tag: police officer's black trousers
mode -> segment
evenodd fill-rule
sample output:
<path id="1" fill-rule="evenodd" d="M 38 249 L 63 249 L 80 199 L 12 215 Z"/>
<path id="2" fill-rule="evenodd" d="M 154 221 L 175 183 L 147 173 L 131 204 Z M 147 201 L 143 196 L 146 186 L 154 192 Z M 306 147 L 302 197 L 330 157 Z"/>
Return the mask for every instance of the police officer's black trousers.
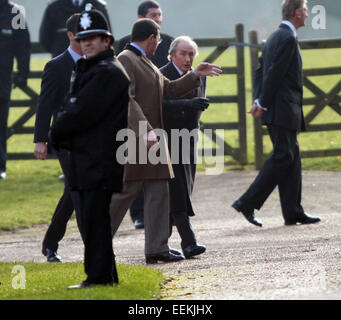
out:
<path id="1" fill-rule="evenodd" d="M 9 110 L 9 101 L 8 99 L 0 98 L 0 172 L 5 171 L 6 171 L 7 145 L 7 126 Z"/>
<path id="2" fill-rule="evenodd" d="M 112 196 L 112 192 L 101 189 L 96 189 L 92 190 L 86 191 L 83 190 L 79 192 L 80 198 L 80 230 L 85 247 L 84 256 L 84 266 L 87 277 L 86 282 L 94 284 L 101 284 L 118 283 L 118 279 L 112 244 L 111 223 L 109 212 L 109 208 Z"/>

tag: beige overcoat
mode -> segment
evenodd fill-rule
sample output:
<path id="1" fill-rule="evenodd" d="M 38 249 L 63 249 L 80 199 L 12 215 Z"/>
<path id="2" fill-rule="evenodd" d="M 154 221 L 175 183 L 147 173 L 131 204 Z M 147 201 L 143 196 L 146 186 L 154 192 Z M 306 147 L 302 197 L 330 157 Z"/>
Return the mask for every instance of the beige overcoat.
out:
<path id="1" fill-rule="evenodd" d="M 184 96 L 188 91 L 192 90 L 200 85 L 200 78 L 191 72 L 179 79 L 172 81 L 163 76 L 156 66 L 150 62 L 148 58 L 141 54 L 139 50 L 129 45 L 117 58 L 122 64 L 126 70 L 131 80 L 130 89 L 130 97 L 128 117 L 128 127 L 136 133 L 136 163 L 134 164 L 129 163 L 125 165 L 125 181 L 143 180 L 150 179 L 169 179 L 174 177 L 166 139 L 164 135 L 160 137 L 160 144 L 159 152 L 154 155 L 160 155 L 160 159 L 166 157 L 164 163 L 151 163 L 150 158 L 142 154 L 139 150 L 139 143 L 143 146 L 141 131 L 139 133 L 139 124 L 145 123 L 148 131 L 158 129 L 163 129 L 162 110 L 162 104 L 163 98 L 174 98 Z M 134 154 L 133 157 L 128 156 L 128 159 L 134 159 Z"/>

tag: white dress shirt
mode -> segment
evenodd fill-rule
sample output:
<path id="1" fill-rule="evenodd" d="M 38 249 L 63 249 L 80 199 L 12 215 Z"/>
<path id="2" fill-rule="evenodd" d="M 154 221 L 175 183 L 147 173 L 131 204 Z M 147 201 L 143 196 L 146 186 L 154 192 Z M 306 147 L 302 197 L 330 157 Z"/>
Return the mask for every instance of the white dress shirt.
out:
<path id="1" fill-rule="evenodd" d="M 77 63 L 77 62 L 82 56 L 77 53 L 74 50 L 73 51 L 69 45 L 68 49 L 67 49 L 75 63 Z"/>
<path id="2" fill-rule="evenodd" d="M 295 27 L 290 21 L 286 20 L 282 21 L 282 24 L 284 24 L 288 26 L 289 26 L 293 33 L 296 39 L 297 37 L 297 31 Z"/>

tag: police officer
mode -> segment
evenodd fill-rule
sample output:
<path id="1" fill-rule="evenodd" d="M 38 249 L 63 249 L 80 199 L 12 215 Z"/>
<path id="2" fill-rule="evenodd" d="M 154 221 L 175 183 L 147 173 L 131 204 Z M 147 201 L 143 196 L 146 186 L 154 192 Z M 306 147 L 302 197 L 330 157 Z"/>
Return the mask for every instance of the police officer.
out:
<path id="1" fill-rule="evenodd" d="M 57 149 L 63 147 L 70 150 L 71 162 L 70 184 L 71 188 L 78 191 L 80 202 L 80 230 L 85 247 L 84 256 L 84 263 L 87 279 L 80 284 L 69 288 L 82 288 L 94 285 L 108 285 L 119 282 L 113 253 L 109 211 L 110 200 L 113 192 L 121 192 L 123 183 L 124 165 L 118 163 L 115 154 L 121 143 L 116 140 L 116 135 L 120 129 L 127 128 L 128 105 L 129 99 L 129 82 L 128 77 L 121 63 L 115 58 L 112 46 L 114 39 L 109 30 L 108 24 L 103 14 L 96 10 L 84 11 L 79 19 L 76 40 L 80 42 L 81 50 L 87 59 L 80 59 L 76 65 L 76 70 L 72 77 L 70 93 L 67 97 L 63 112 L 59 113 L 50 133 L 51 142 Z"/>
<path id="2" fill-rule="evenodd" d="M 54 0 L 46 8 L 40 28 L 39 36 L 39 40 L 44 49 L 51 53 L 53 57 L 57 56 L 66 50 L 69 44 L 65 24 L 68 18 L 75 13 L 79 13 L 85 10 L 85 6 L 89 3 L 93 5 L 95 9 L 101 11 L 105 16 L 109 24 L 109 31 L 110 27 L 109 18 L 106 7 L 106 2 L 102 0 Z"/>
<path id="3" fill-rule="evenodd" d="M 6 151 L 7 129 L 7 125 L 9 110 L 9 104 L 11 91 L 13 63 L 15 57 L 17 61 L 18 72 L 13 80 L 13 86 L 24 88 L 27 84 L 27 78 L 29 73 L 30 51 L 30 38 L 25 19 L 23 8 L 7 0 L 0 0 L 0 179 L 6 179 Z"/>

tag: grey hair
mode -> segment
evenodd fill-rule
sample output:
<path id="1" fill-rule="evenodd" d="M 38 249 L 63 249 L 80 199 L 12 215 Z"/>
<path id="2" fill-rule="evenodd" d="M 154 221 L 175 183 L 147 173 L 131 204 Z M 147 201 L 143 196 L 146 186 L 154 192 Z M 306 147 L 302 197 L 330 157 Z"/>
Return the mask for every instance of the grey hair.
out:
<path id="1" fill-rule="evenodd" d="M 198 50 L 198 46 L 194 40 L 191 37 L 183 35 L 184 36 L 180 36 L 174 39 L 171 44 L 169 49 L 168 60 L 171 61 L 171 56 L 175 54 L 176 54 L 177 49 L 178 45 L 180 42 L 184 42 L 189 43 L 193 47 L 195 52 L 195 56 L 197 56 L 199 54 Z"/>

